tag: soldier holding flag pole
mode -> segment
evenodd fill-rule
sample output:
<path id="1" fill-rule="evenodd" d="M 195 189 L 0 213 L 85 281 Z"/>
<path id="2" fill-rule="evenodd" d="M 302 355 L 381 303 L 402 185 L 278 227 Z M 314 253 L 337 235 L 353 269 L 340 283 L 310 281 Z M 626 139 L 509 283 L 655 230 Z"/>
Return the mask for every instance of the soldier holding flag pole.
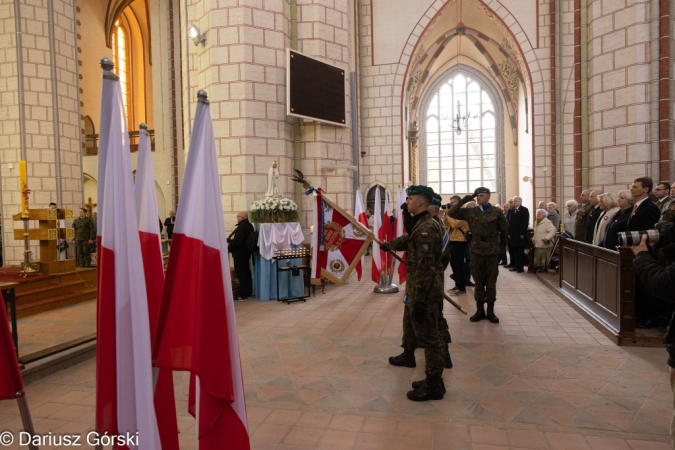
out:
<path id="1" fill-rule="evenodd" d="M 414 350 L 422 346 L 425 350 L 426 368 L 425 366 L 426 379 L 413 382 L 413 390 L 406 393 L 409 400 L 420 401 L 443 399 L 445 391 L 442 375 L 445 364 L 442 335 L 439 329 L 439 317 L 444 296 L 442 278 L 437 276 L 438 271 L 443 272 L 442 252 L 444 235 L 443 229 L 429 213 L 428 209 L 433 199 L 434 190 L 425 186 L 412 186 L 407 189 L 408 198 L 406 202 L 408 210 L 412 216 L 412 228 L 408 234 L 380 245 L 381 250 L 407 251 L 407 266 L 408 272 L 404 299 L 405 307 L 403 322 L 404 333 L 403 354 L 390 358 L 390 363 L 397 365 L 408 365 L 403 363 L 412 361 L 414 368 Z"/>

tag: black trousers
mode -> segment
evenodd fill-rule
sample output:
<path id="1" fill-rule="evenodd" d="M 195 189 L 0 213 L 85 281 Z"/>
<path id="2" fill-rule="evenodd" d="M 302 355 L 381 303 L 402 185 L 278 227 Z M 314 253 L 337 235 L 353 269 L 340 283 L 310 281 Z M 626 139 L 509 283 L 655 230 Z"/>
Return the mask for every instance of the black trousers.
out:
<path id="1" fill-rule="evenodd" d="M 450 263 L 453 273 L 455 276 L 455 283 L 458 290 L 462 291 L 466 291 L 466 280 L 465 254 L 467 247 L 467 242 L 454 241 L 450 243 Z"/>
<path id="2" fill-rule="evenodd" d="M 525 252 L 525 246 L 510 246 L 511 260 L 511 265 L 518 270 L 524 270 L 525 255 L 524 250 Z"/>
<path id="3" fill-rule="evenodd" d="M 235 273 L 239 282 L 239 297 L 246 298 L 252 296 L 252 278 L 250 266 L 250 254 L 245 251 L 241 252 L 233 253 Z"/>
<path id="4" fill-rule="evenodd" d="M 658 320 L 658 300 L 651 294 L 638 277 L 636 277 L 636 294 L 635 298 L 636 318 L 639 320 Z"/>

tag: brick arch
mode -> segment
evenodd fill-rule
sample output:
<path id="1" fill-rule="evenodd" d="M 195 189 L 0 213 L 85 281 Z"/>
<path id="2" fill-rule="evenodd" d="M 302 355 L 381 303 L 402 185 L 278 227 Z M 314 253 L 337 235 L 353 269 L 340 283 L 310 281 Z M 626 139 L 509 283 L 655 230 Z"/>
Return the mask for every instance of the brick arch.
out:
<path id="1" fill-rule="evenodd" d="M 534 104 L 535 98 L 542 98 L 545 91 L 541 75 L 534 81 L 532 74 L 543 72 L 534 49 L 527 38 L 525 32 L 510 11 L 497 0 L 468 0 L 479 6 L 483 11 L 507 37 L 511 39 L 514 49 L 520 57 L 519 59 L 524 66 L 522 72 L 525 77 L 531 95 L 525 101 L 532 113 L 531 119 L 532 127 L 529 132 L 532 140 L 532 159 L 534 163 L 536 151 L 541 145 L 535 142 L 535 131 L 537 127 L 547 125 L 541 115 L 534 114 Z M 403 119 L 401 123 L 401 132 L 404 137 L 401 142 L 401 150 L 403 154 L 408 154 L 405 148 L 409 124 L 412 123 L 407 115 L 406 103 L 405 101 L 408 81 L 413 75 L 411 69 L 413 58 L 422 57 L 419 53 L 419 48 L 424 36 L 433 26 L 448 6 L 455 4 L 457 0 L 435 0 L 415 26 L 406 43 L 399 59 L 399 69 L 396 81 L 401 87 L 401 112 Z M 403 173 L 405 173 L 405 156 L 402 162 Z M 533 190 L 537 187 L 533 179 Z M 411 168 L 414 162 L 409 161 Z M 513 24 L 507 26 L 507 22 Z"/>
<path id="2" fill-rule="evenodd" d="M 531 73 L 531 66 L 539 67 L 538 60 L 526 57 L 526 55 L 534 56 L 533 50 L 523 30 L 510 12 L 496 0 L 468 0 L 479 6 L 483 11 L 497 26 L 505 36 L 510 37 L 515 45 L 514 49 L 518 54 L 524 66 L 518 72 L 524 87 L 530 87 L 526 91 L 526 105 L 528 104 L 527 93 L 530 93 L 529 97 L 531 102 L 535 91 Z M 425 35 L 445 12 L 449 6 L 453 5 L 459 0 L 450 0 L 446 2 L 440 0 L 436 0 L 427 10 L 423 16 L 418 22 L 410 36 L 399 59 L 399 64 L 406 66 L 402 81 L 402 91 L 401 95 L 402 105 L 405 105 L 406 95 L 415 72 L 414 68 L 426 59 L 429 54 L 418 50 L 419 46 Z M 477 36 L 494 45 L 498 46 L 499 50 L 511 63 L 515 64 L 507 51 L 498 43 L 472 29 Z M 497 14 L 491 6 L 495 6 L 501 11 L 505 11 L 504 17 Z M 514 23 L 510 29 L 505 23 L 507 19 Z M 456 29 L 462 28 L 470 30 L 460 23 Z M 515 33 L 522 37 L 520 41 L 516 39 Z M 542 87 L 538 86 L 537 92 L 541 92 Z M 446 39 L 449 33 L 444 33 Z M 415 55 L 414 60 L 411 55 Z"/>
<path id="3" fill-rule="evenodd" d="M 538 60 L 534 56 L 534 51 L 524 31 L 513 15 L 497 0 L 468 0 L 479 6 L 483 11 L 498 27 L 504 34 L 512 39 L 520 58 L 524 65 L 521 69 L 532 91 L 533 83 L 531 75 L 531 66 L 539 68 Z M 449 6 L 453 5 L 459 0 L 435 0 L 415 26 L 406 43 L 399 59 L 399 63 L 407 68 L 402 76 L 405 82 L 411 77 L 411 64 L 412 56 L 416 54 L 420 43 L 427 32 L 445 12 Z M 502 16 L 495 13 L 495 9 L 507 12 Z M 506 20 L 513 22 L 511 26 L 506 26 Z M 515 35 L 523 37 L 519 41 Z"/>
<path id="4" fill-rule="evenodd" d="M 518 121 L 514 104 L 518 99 L 514 99 L 507 88 L 505 79 L 499 70 L 496 62 L 492 56 L 479 41 L 479 38 L 497 47 L 515 69 L 526 96 L 528 91 L 523 75 L 519 70 L 516 63 L 502 46 L 490 38 L 473 29 L 462 26 L 448 31 L 438 38 L 430 48 L 426 49 L 424 55 L 417 63 L 412 73 L 421 75 L 412 94 L 411 92 L 415 78 L 411 78 L 407 84 L 405 97 L 409 106 L 409 121 L 419 120 L 418 108 L 427 89 L 420 88 L 428 81 L 430 74 L 430 68 L 440 56 L 451 40 L 459 36 L 464 36 L 477 48 L 487 61 L 489 69 L 494 77 L 494 81 L 503 97 L 511 126 L 514 142 L 517 143 L 517 129 Z M 525 106 L 526 119 L 529 114 L 526 101 Z M 426 63 L 426 67 L 422 71 L 422 66 Z"/>

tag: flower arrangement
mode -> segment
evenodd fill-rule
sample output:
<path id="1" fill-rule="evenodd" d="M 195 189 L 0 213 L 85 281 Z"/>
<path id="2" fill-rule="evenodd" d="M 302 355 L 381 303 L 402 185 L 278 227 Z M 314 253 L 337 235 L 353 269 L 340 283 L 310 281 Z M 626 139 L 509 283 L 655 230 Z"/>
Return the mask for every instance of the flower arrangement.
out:
<path id="1" fill-rule="evenodd" d="M 249 214 L 250 221 L 254 223 L 274 223 L 295 222 L 299 222 L 299 215 L 297 206 L 295 202 L 289 198 L 283 197 L 267 197 L 267 198 L 256 200 L 251 204 Z"/>

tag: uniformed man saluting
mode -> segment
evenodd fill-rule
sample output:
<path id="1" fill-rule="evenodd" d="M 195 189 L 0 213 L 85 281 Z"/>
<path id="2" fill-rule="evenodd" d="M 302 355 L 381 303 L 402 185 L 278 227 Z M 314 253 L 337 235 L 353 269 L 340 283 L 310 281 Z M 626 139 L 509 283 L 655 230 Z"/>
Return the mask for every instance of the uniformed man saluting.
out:
<path id="1" fill-rule="evenodd" d="M 84 208 L 79 208 L 79 218 L 75 219 L 73 223 L 73 226 L 75 230 L 76 254 L 76 263 L 77 267 L 91 267 L 91 257 L 89 244 L 93 244 L 96 240 L 96 229 L 91 219 L 86 216 L 87 210 Z"/>
<path id="2" fill-rule="evenodd" d="M 483 187 L 478 187 L 472 195 L 467 195 L 450 209 L 448 215 L 453 218 L 466 221 L 472 233 L 472 239 L 470 245 L 471 262 L 470 267 L 475 282 L 474 295 L 477 306 L 477 312 L 470 318 L 470 322 L 477 322 L 486 318 L 493 323 L 500 323 L 494 312 L 494 304 L 496 300 L 496 283 L 498 275 L 498 264 L 499 256 L 505 249 L 508 237 L 508 225 L 501 209 L 493 206 L 489 203 L 490 195 L 490 189 Z M 477 208 L 460 209 L 462 205 L 476 198 Z M 487 315 L 484 309 L 484 303 L 487 303 Z"/>
<path id="3" fill-rule="evenodd" d="M 433 197 L 433 190 L 425 186 L 412 186 L 407 189 L 407 208 L 412 217 L 408 234 L 381 245 L 382 250 L 407 251 L 407 279 L 404 299 L 405 307 L 403 321 L 404 330 L 412 329 L 413 333 L 404 333 L 403 354 L 394 358 L 414 358 L 414 348 L 421 347 L 425 348 L 426 370 L 426 380 L 413 382 L 414 390 L 408 392 L 407 397 L 414 401 L 434 400 L 443 398 L 445 390 L 442 378 L 444 363 L 444 343 L 438 326 L 443 297 L 443 288 L 442 277 L 437 277 L 437 272 L 444 270 L 442 259 L 443 229 L 427 211 Z"/>

